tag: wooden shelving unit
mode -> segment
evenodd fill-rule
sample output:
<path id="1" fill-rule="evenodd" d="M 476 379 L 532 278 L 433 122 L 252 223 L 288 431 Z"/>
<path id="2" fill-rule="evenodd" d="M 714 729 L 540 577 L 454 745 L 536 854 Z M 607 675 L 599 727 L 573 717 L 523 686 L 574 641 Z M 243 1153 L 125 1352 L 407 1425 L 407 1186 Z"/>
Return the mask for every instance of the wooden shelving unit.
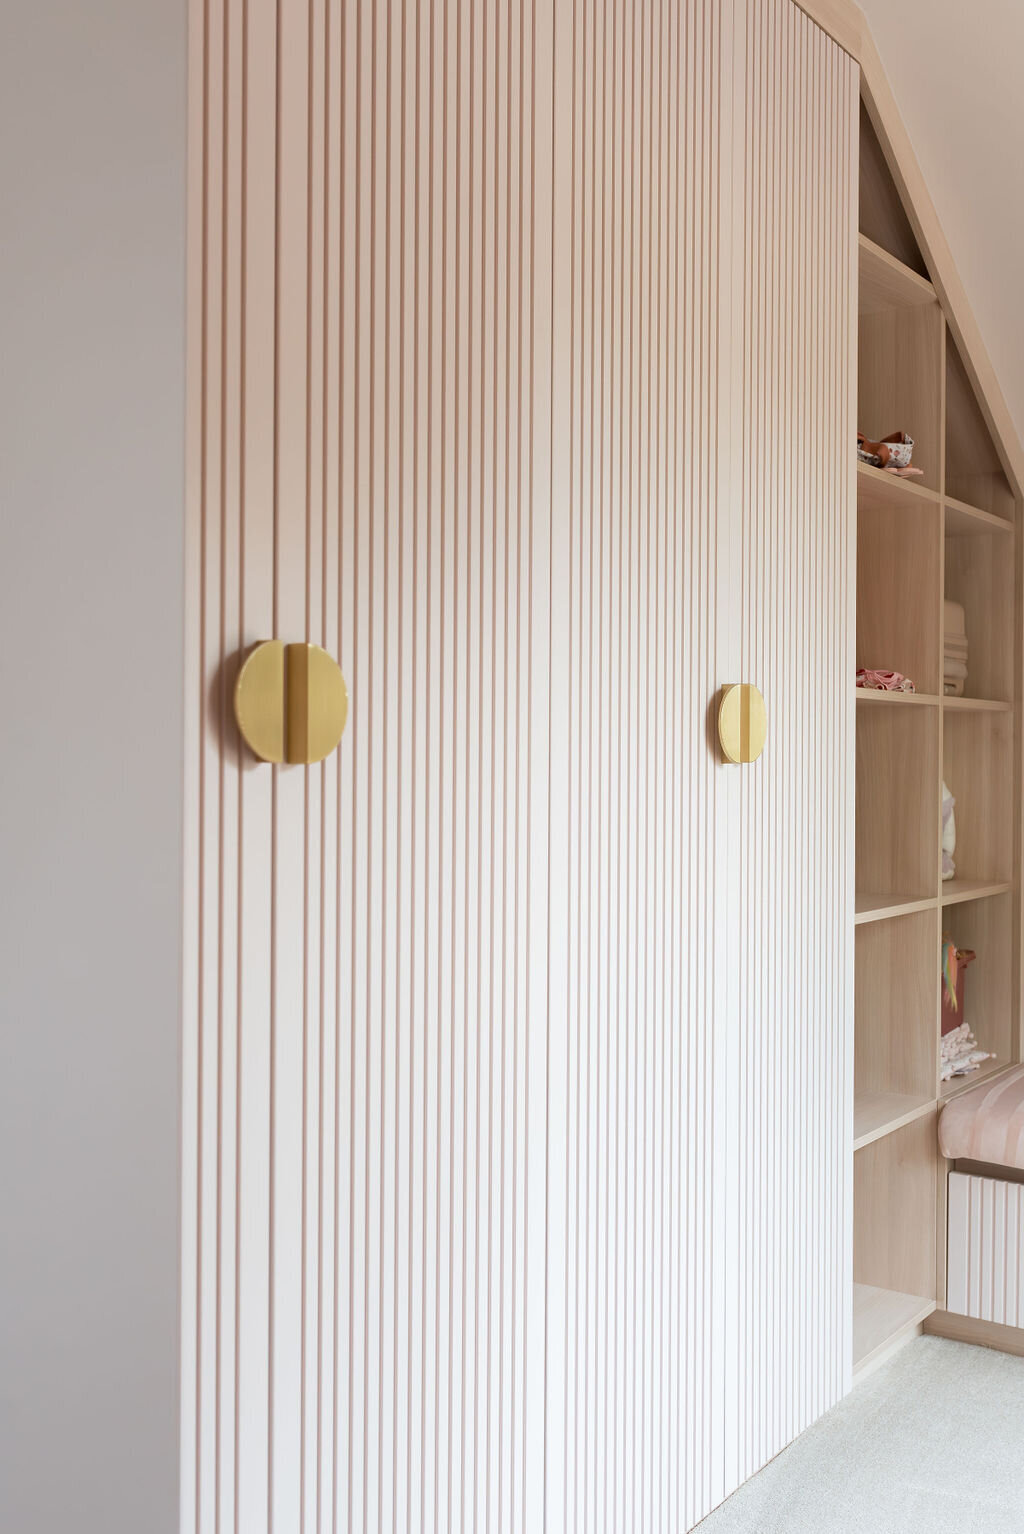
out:
<path id="1" fill-rule="evenodd" d="M 943 1196 L 935 1121 L 944 1101 L 1021 1059 L 1021 548 L 1021 507 L 1001 462 L 869 119 L 862 113 L 858 428 L 876 439 L 897 428 L 911 432 L 920 479 L 905 480 L 859 463 L 857 469 L 857 666 L 902 671 L 917 684 L 915 694 L 857 693 L 855 970 L 854 1247 L 854 1368 L 866 1366 L 942 1304 L 945 1290 Z M 995 1059 L 968 1077 L 940 1083 L 941 945 L 945 934 L 978 955 L 968 974 L 966 1020 Z M 944 600 L 964 606 L 969 650 L 965 697 L 944 696 Z M 957 875 L 941 880 L 941 791 L 945 781 L 956 799 Z"/>

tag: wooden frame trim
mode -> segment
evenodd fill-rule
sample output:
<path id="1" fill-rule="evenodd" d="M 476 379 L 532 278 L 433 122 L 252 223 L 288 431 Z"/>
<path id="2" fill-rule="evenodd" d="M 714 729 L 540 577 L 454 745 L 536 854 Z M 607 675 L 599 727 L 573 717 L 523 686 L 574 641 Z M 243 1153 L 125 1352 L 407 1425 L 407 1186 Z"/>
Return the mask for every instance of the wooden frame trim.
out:
<path id="1" fill-rule="evenodd" d="M 936 1310 L 922 1323 L 925 1334 L 934 1335 L 961 1342 L 987 1347 L 1018 1356 L 1024 1356 L 1024 1329 L 968 1317 L 942 1310 Z"/>

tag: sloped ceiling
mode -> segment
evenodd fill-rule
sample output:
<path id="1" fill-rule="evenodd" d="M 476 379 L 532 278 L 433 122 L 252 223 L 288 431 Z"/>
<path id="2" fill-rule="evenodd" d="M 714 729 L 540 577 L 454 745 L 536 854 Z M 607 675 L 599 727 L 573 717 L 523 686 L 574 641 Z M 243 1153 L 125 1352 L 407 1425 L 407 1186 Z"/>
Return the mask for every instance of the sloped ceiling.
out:
<path id="1" fill-rule="evenodd" d="M 1024 440 L 1024 0 L 860 0 L 970 301 L 1018 431 Z"/>

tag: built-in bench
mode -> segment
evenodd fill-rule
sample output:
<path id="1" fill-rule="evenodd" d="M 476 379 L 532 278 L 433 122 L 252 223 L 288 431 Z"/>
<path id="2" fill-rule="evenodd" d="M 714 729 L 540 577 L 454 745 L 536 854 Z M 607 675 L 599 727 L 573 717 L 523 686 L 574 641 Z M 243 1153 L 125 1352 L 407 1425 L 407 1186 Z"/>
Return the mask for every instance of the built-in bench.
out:
<path id="1" fill-rule="evenodd" d="M 1024 1069 L 1022 1065 L 950 1101 L 941 1113 L 938 1128 L 940 1148 L 944 1156 L 957 1164 L 948 1180 L 947 1265 L 947 1311 L 998 1325 L 1024 1328 Z"/>

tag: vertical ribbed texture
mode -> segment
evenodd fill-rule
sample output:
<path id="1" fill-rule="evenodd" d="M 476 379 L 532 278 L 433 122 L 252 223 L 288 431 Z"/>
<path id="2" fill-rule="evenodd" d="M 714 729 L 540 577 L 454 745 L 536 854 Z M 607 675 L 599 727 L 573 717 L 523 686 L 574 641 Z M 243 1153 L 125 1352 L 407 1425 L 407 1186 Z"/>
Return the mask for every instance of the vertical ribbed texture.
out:
<path id="1" fill-rule="evenodd" d="M 739 844 L 739 888 L 734 912 L 737 1040 L 726 1084 L 729 1158 L 738 1175 L 735 1226 L 737 1348 L 728 1365 L 725 1414 L 737 1434 L 726 1462 L 730 1484 L 746 1479 L 843 1394 L 851 1316 L 844 1234 L 852 1080 L 850 1068 L 852 964 L 850 920 L 853 621 L 851 352 L 855 346 L 856 146 L 857 70 L 850 59 L 795 6 L 777 3 L 736 7 L 735 76 L 741 104 L 734 155 L 742 297 L 733 353 L 741 372 L 742 410 L 733 443 L 731 491 L 740 507 L 739 554 L 732 612 L 738 627 L 737 676 L 760 685 L 768 706 L 769 744 L 757 769 L 729 773 Z"/>
<path id="2" fill-rule="evenodd" d="M 494 0 L 192 0 L 189 989 L 185 1050 L 184 1529 L 192 1533 L 686 1529 L 842 1392 L 846 1332 L 848 732 L 854 65 L 789 3 Z M 239 652 L 272 635 L 320 642 L 341 661 L 353 702 L 341 750 L 311 770 L 257 765 L 239 745 L 230 708 Z M 723 681 L 755 680 L 769 701 L 770 746 L 756 768 L 721 769 L 709 742 L 709 706 Z"/>
<path id="3" fill-rule="evenodd" d="M 566 1291 L 565 1488 L 554 1528 L 681 1529 L 688 1527 L 844 1393 L 850 1321 L 846 1239 L 850 1085 L 850 680 L 852 676 L 851 460 L 857 74 L 855 64 L 791 4 L 617 5 L 575 0 L 572 16 L 571 384 L 569 830 Z M 756 767 L 720 769 L 707 748 L 707 705 L 724 681 L 754 680 L 768 699 L 769 747 Z"/>
<path id="4" fill-rule="evenodd" d="M 1024 1184 L 962 1173 L 950 1173 L 948 1188 L 948 1229 L 947 1310 L 981 1320 L 1017 1327 L 1024 1326 L 1024 1275 L 1021 1250 L 1024 1243 Z"/>

